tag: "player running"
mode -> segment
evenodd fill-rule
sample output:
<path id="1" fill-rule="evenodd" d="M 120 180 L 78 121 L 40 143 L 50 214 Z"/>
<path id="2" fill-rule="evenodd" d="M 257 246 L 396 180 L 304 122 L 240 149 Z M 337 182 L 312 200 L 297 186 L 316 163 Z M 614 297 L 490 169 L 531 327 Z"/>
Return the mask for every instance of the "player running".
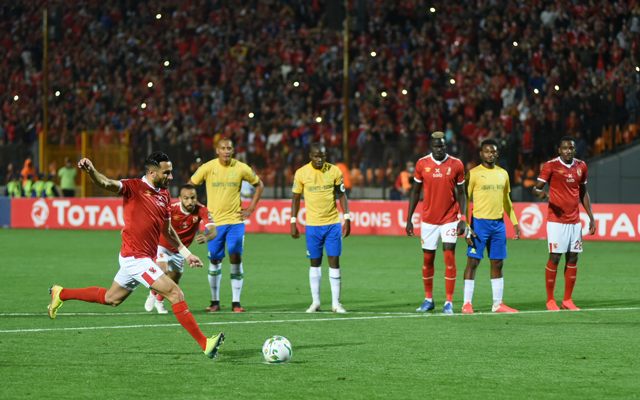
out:
<path id="1" fill-rule="evenodd" d="M 168 156 L 160 151 L 150 155 L 145 162 L 146 173 L 143 178 L 117 181 L 106 178 L 103 174 L 99 173 L 89 159 L 84 158 L 79 161 L 78 167 L 89 175 L 96 186 L 123 196 L 124 219 L 125 225 L 122 236 L 123 241 L 119 257 L 120 268 L 110 288 L 92 287 L 77 289 L 66 289 L 56 285 L 50 287 L 51 299 L 49 306 L 49 316 L 53 319 L 64 302 L 68 300 L 79 300 L 92 303 L 115 306 L 120 304 L 141 284 L 161 294 L 171 302 L 173 311 L 180 324 L 187 330 L 198 343 L 208 357 L 214 358 L 225 337 L 223 332 L 208 339 L 200 330 L 185 301 L 184 294 L 175 282 L 167 277 L 164 273 L 153 261 L 157 251 L 157 244 L 162 234 L 175 249 L 183 256 L 190 267 L 203 267 L 200 259 L 189 251 L 181 242 L 170 222 L 170 194 L 167 187 L 172 178 L 172 164 Z"/>
<path id="2" fill-rule="evenodd" d="M 488 139 L 481 143 L 480 155 L 482 163 L 469 171 L 469 175 L 467 180 L 469 200 L 473 197 L 473 204 L 472 217 L 465 236 L 469 246 L 467 251 L 468 259 L 465 275 L 463 313 L 473 313 L 472 302 L 476 270 L 483 256 L 486 247 L 491 264 L 491 280 L 493 295 L 492 312 L 518 312 L 518 310 L 506 306 L 503 302 L 504 283 L 502 270 L 504 261 L 507 257 L 506 240 L 506 230 L 503 216 L 506 210 L 514 227 L 516 235 L 515 239 L 520 239 L 521 233 L 509 194 L 510 186 L 508 173 L 496 164 L 498 153 L 496 140 Z"/>
<path id="3" fill-rule="evenodd" d="M 576 148 L 574 139 L 567 135 L 560 140 L 559 156 L 545 163 L 532 193 L 544 201 L 548 196 L 549 200 L 547 223 L 547 232 L 549 256 L 545 272 L 547 296 L 547 310 L 556 311 L 560 309 L 555 300 L 554 294 L 557 270 L 562 254 L 565 254 L 566 265 L 564 270 L 565 282 L 565 293 L 560 307 L 571 310 L 579 310 L 572 301 L 572 294 L 576 280 L 578 255 L 583 251 L 582 240 L 582 226 L 580 215 L 579 204 L 582 203 L 590 219 L 589 230 L 590 236 L 595 233 L 596 227 L 587 186 L 588 169 L 585 162 L 574 158 Z M 549 183 L 549 194 L 542 189 Z"/>
<path id="4" fill-rule="evenodd" d="M 206 181 L 207 199 L 207 207 L 217 225 L 218 234 L 214 239 L 208 242 L 209 274 L 208 278 L 212 294 L 212 300 L 210 306 L 205 309 L 211 312 L 220 311 L 219 292 L 220 288 L 222 263 L 225 253 L 225 242 L 230 261 L 230 274 L 233 297 L 231 309 L 235 312 L 244 312 L 240 302 L 240 297 L 243 285 L 244 274 L 242 260 L 245 231 L 244 221 L 249 219 L 257 206 L 263 190 L 263 183 L 249 166 L 233 158 L 234 148 L 232 140 L 228 138 L 221 138 L 215 150 L 219 157 L 204 164 L 195 172 L 188 183 L 196 186 Z M 256 188 L 249 206 L 245 209 L 241 209 L 241 198 L 240 193 L 243 181 L 247 181 Z"/>
<path id="5" fill-rule="evenodd" d="M 407 236 L 414 236 L 412 216 L 420 199 L 420 192 L 424 187 L 424 196 L 421 227 L 421 234 L 423 254 L 423 265 L 422 272 L 425 291 L 425 301 L 416 311 L 421 312 L 431 311 L 435 308 L 433 297 L 434 259 L 439 240 L 442 239 L 445 264 L 445 280 L 446 300 L 444 304 L 443 313 L 448 314 L 454 314 L 452 304 L 455 287 L 456 274 L 455 253 L 456 242 L 459 235 L 463 235 L 465 228 L 467 199 L 464 187 L 465 177 L 464 166 L 460 160 L 447 154 L 446 149 L 445 134 L 441 132 L 435 132 L 431 135 L 430 146 L 432 153 L 422 158 L 417 162 L 414 177 L 414 181 L 410 197 L 406 228 Z"/>
<path id="6" fill-rule="evenodd" d="M 215 238 L 217 233 L 216 227 L 206 207 L 197 201 L 196 188 L 190 184 L 184 184 L 180 190 L 179 202 L 171 203 L 171 224 L 185 247 L 189 247 L 195 238 L 200 245 Z M 185 258 L 161 235 L 157 251 L 156 263 L 177 285 L 184 270 Z M 166 314 L 170 312 L 164 307 L 163 296 L 151 290 L 145 304 L 145 310 L 150 312 L 155 308 L 159 314 Z M 200 221 L 206 221 L 207 234 L 196 236 Z"/>
<path id="7" fill-rule="evenodd" d="M 319 143 L 311 143 L 310 148 L 310 163 L 300 168 L 295 172 L 293 188 L 293 196 L 291 210 L 291 236 L 296 240 L 300 235 L 297 225 L 297 218 L 302 194 L 304 193 L 306 212 L 306 235 L 307 256 L 310 260 L 309 276 L 313 302 L 306 312 L 311 313 L 320 311 L 321 267 L 324 247 L 329 261 L 329 273 L 332 297 L 332 312 L 347 313 L 340 302 L 341 290 L 341 271 L 339 260 L 342 249 L 342 239 L 350 235 L 350 218 L 346 191 L 343 181 L 342 173 L 338 167 L 326 162 L 326 149 L 324 145 Z M 341 230 L 340 218 L 336 205 L 336 192 L 343 212 L 344 224 Z"/>

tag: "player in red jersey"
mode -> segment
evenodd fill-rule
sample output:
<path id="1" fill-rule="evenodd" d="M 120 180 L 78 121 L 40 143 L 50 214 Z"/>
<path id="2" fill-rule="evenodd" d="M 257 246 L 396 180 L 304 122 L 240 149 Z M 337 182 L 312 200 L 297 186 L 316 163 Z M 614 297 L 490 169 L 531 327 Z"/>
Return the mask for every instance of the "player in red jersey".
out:
<path id="1" fill-rule="evenodd" d="M 172 304 L 172 308 L 179 322 L 195 339 L 208 357 L 215 358 L 218 348 L 224 342 L 224 332 L 209 339 L 200 330 L 185 301 L 183 293 L 176 283 L 165 275 L 161 269 L 153 262 L 157 250 L 157 246 L 161 233 L 185 258 L 190 267 L 203 267 L 200 259 L 191 253 L 181 242 L 170 222 L 170 196 L 167 186 L 172 179 L 172 164 L 167 155 L 161 152 L 154 152 L 145 161 L 146 175 L 141 179 L 135 179 L 118 181 L 109 179 L 97 171 L 91 161 L 85 157 L 79 161 L 78 167 L 89 175 L 96 186 L 123 196 L 124 219 L 125 227 L 122 233 L 123 242 L 119 256 L 120 268 L 110 288 L 92 287 L 77 289 L 66 289 L 54 284 L 50 290 L 51 298 L 49 309 L 50 318 L 55 318 L 58 310 L 65 300 L 78 300 L 106 305 L 116 306 L 120 304 L 141 284 L 165 296 Z"/>
<path id="2" fill-rule="evenodd" d="M 582 203 L 590 219 L 589 226 L 589 235 L 595 234 L 596 227 L 587 186 L 588 169 L 586 163 L 574 158 L 576 148 L 574 139 L 569 136 L 561 138 L 559 152 L 560 156 L 545 163 L 532 193 L 544 201 L 548 196 L 549 200 L 547 223 L 547 232 L 549 251 L 549 258 L 546 269 L 547 309 L 554 311 L 560 310 L 554 298 L 554 293 L 557 270 L 562 254 L 565 254 L 566 263 L 564 272 L 565 280 L 565 292 L 563 301 L 560 306 L 564 309 L 579 310 L 572 301 L 572 293 L 576 282 L 578 254 L 582 252 L 582 226 L 580 215 L 579 204 Z M 542 189 L 549 183 L 549 194 Z"/>
<path id="3" fill-rule="evenodd" d="M 466 200 L 466 193 L 464 188 L 465 176 L 464 166 L 460 160 L 446 153 L 445 133 L 439 132 L 434 132 L 431 137 L 430 144 L 432 154 L 422 158 L 417 162 L 414 174 L 414 182 L 410 197 L 409 208 L 406 226 L 408 236 L 414 236 L 413 225 L 411 219 L 413 214 L 420 199 L 420 192 L 424 187 L 424 196 L 421 227 L 421 233 L 423 253 L 423 278 L 425 290 L 425 302 L 415 311 L 422 312 L 434 309 L 433 292 L 434 260 L 439 238 L 442 239 L 445 264 L 445 278 L 446 300 L 443 310 L 444 314 L 453 314 L 452 303 L 456 277 L 455 248 L 458 235 L 463 235 L 465 228 Z"/>
<path id="4" fill-rule="evenodd" d="M 215 238 L 217 234 L 217 229 L 205 205 L 198 203 L 195 185 L 185 184 L 180 189 L 180 201 L 171 204 L 171 224 L 185 247 L 189 247 L 195 238 L 200 245 Z M 183 272 L 185 259 L 162 235 L 157 248 L 156 264 L 178 285 Z M 163 305 L 163 296 L 151 290 L 145 304 L 145 310 L 150 312 L 155 307 L 159 314 L 167 314 L 168 310 Z M 196 236 L 200 221 L 206 221 L 207 233 Z"/>

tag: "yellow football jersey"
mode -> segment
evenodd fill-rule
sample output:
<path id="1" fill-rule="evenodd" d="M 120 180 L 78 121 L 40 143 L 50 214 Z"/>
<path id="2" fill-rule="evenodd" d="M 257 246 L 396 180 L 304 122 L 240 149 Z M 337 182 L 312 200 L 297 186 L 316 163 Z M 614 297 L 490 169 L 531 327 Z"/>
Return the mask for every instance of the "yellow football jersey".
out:
<path id="1" fill-rule="evenodd" d="M 238 211 L 241 211 L 241 201 L 240 192 L 243 180 L 255 185 L 259 182 L 259 178 L 249 166 L 235 159 L 232 160 L 229 166 L 222 166 L 217 158 L 200 166 L 190 179 L 196 185 L 206 181 L 207 201 L 207 207 L 212 215 L 215 225 L 224 225 L 239 224 L 244 223 L 238 217 Z"/>
<path id="2" fill-rule="evenodd" d="M 293 184 L 292 191 L 299 194 L 303 192 L 305 201 L 306 213 L 306 225 L 313 226 L 320 226 L 329 225 L 341 222 L 339 216 L 336 204 L 336 200 L 334 187 L 339 186 L 343 184 L 343 178 L 342 173 L 339 168 L 332 164 L 326 162 L 321 170 L 314 169 L 310 162 L 296 171 Z"/>
<path id="3" fill-rule="evenodd" d="M 473 208 L 472 213 L 475 218 L 494 220 L 502 219 L 505 211 L 515 226 L 518 222 L 509 196 L 510 190 L 510 186 L 508 173 L 503 169 L 497 165 L 492 169 L 488 169 L 481 164 L 469 171 L 468 182 L 468 198 L 470 202 L 473 196 Z"/>

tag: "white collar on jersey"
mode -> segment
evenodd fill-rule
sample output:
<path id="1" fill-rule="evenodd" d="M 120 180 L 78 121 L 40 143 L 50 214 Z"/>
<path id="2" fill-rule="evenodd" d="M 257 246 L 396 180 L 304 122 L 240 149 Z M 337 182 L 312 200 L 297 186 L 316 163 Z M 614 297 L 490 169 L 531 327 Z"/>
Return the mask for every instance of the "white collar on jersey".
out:
<path id="1" fill-rule="evenodd" d="M 444 159 L 440 161 L 435 160 L 432 156 L 432 154 L 429 154 L 428 157 L 430 157 L 436 164 L 440 165 L 446 161 L 450 155 L 446 154 Z"/>
<path id="2" fill-rule="evenodd" d="M 146 178 L 146 175 L 142 177 L 142 181 L 148 185 L 151 188 L 155 191 L 158 192 L 160 191 L 160 188 L 156 188 L 150 184 Z"/>
<path id="3" fill-rule="evenodd" d="M 572 159 L 572 163 L 569 165 L 564 162 L 563 161 L 561 157 L 558 157 L 558 161 L 562 164 L 568 168 L 572 167 L 575 163 L 576 159 L 574 158 Z"/>

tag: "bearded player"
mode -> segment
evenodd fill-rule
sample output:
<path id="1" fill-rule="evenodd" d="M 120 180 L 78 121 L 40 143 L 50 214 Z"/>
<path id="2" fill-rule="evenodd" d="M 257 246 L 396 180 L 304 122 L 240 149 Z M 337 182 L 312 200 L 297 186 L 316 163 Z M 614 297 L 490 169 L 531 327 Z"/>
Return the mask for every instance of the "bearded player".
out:
<path id="1" fill-rule="evenodd" d="M 206 206 L 197 202 L 196 187 L 190 184 L 184 184 L 180 190 L 179 202 L 171 204 L 171 224 L 185 247 L 189 247 L 195 238 L 198 244 L 202 244 L 214 239 L 217 234 L 216 226 L 212 219 Z M 161 235 L 158 246 L 156 263 L 177 285 L 184 270 L 185 258 Z M 165 314 L 169 312 L 163 305 L 163 296 L 151 290 L 145 304 L 145 310 L 149 312 L 155 307 L 159 314 Z M 206 221 L 207 234 L 195 236 L 201 221 Z"/>
<path id="2" fill-rule="evenodd" d="M 549 198 L 547 222 L 547 231 L 549 258 L 546 268 L 547 310 L 556 311 L 560 309 L 555 300 L 554 294 L 557 270 L 562 254 L 565 254 L 566 263 L 564 271 L 565 281 L 565 292 L 561 307 L 570 310 L 579 310 L 572 301 L 572 293 L 576 282 L 578 257 L 582 250 L 582 226 L 579 207 L 581 202 L 589 217 L 589 235 L 595 234 L 596 227 L 587 186 L 588 169 L 585 162 L 574 158 L 576 148 L 574 139 L 567 135 L 560 140 L 559 157 L 545 163 L 532 193 L 543 200 Z M 549 188 L 548 193 L 543 189 L 548 182 Z"/>
<path id="3" fill-rule="evenodd" d="M 463 235 L 465 228 L 467 199 L 464 186 L 465 180 L 465 173 L 463 164 L 459 159 L 449 156 L 446 151 L 445 134 L 441 132 L 434 132 L 431 137 L 430 144 L 432 154 L 422 158 L 417 162 L 414 177 L 414 182 L 410 197 L 409 208 L 406 226 L 407 236 L 414 236 L 413 225 L 411 219 L 420 198 L 420 192 L 423 188 L 424 196 L 421 229 L 421 234 L 423 254 L 423 279 L 425 291 L 425 299 L 423 305 L 415 311 L 422 312 L 430 311 L 435 308 L 433 297 L 434 260 L 439 238 L 443 244 L 443 250 L 445 262 L 445 280 L 446 300 L 443 310 L 444 314 L 454 314 L 452 305 L 456 276 L 455 249 L 458 235 Z"/>

